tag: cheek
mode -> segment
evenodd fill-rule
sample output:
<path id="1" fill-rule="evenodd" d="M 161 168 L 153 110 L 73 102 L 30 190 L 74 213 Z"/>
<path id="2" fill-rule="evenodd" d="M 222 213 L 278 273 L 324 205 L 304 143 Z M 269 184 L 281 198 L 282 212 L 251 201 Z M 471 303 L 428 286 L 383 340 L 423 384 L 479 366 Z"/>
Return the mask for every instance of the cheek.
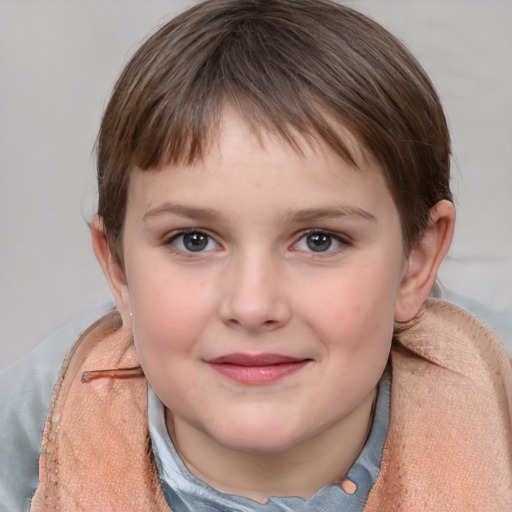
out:
<path id="1" fill-rule="evenodd" d="M 149 279 L 141 286 L 133 288 L 134 302 L 133 332 L 136 349 L 146 377 L 152 388 L 168 409 L 182 416 L 194 418 L 194 410 L 208 410 L 208 396 L 200 379 L 201 374 L 198 367 L 202 347 L 201 342 L 210 325 L 212 309 L 211 294 L 205 293 L 201 286 L 195 285 L 191 288 L 190 283 L 174 279 L 152 281 Z"/>
<path id="2" fill-rule="evenodd" d="M 196 341 L 204 329 L 212 313 L 212 298 L 201 282 L 181 279 L 175 274 L 172 279 L 162 272 L 153 271 L 130 282 L 130 298 L 134 313 L 132 324 L 136 343 L 143 366 L 148 365 L 152 367 L 163 365 L 165 361 L 173 361 L 185 354 L 194 350 Z M 167 360 L 166 355 L 173 356 Z"/>
<path id="3" fill-rule="evenodd" d="M 204 302 L 200 300 L 200 295 L 193 297 L 184 293 L 184 289 L 177 283 L 164 288 L 159 284 L 153 289 L 149 282 L 147 287 L 140 288 L 134 307 L 133 330 L 135 345 L 141 365 L 148 381 L 158 396 L 169 408 L 181 410 L 184 395 L 188 401 L 202 405 L 202 394 L 198 385 L 194 378 L 196 371 L 194 364 L 200 346 L 199 341 L 205 329 L 205 320 L 208 316 L 204 308 Z M 182 388 L 185 382 L 186 389 Z"/>
<path id="4" fill-rule="evenodd" d="M 388 353 L 392 337 L 394 324 L 394 308 L 397 292 L 397 280 L 390 279 L 384 268 L 374 265 L 370 267 L 361 267 L 342 274 L 338 279 L 329 279 L 321 286 L 312 289 L 317 290 L 322 289 L 322 293 L 310 293 L 305 311 L 311 325 L 316 325 L 315 329 L 319 334 L 320 339 L 326 340 L 329 350 L 343 351 L 346 358 L 353 358 L 371 356 L 381 357 Z"/>

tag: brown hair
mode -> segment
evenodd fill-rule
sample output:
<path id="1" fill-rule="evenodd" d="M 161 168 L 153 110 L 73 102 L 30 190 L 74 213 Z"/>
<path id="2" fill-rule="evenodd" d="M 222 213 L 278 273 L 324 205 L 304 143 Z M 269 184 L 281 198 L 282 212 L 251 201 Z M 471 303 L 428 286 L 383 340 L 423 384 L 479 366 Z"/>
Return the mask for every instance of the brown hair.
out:
<path id="1" fill-rule="evenodd" d="M 338 124 L 346 127 L 380 164 L 401 217 L 404 245 L 406 252 L 418 241 L 428 221 L 430 209 L 441 199 L 451 199 L 449 185 L 450 141 L 446 120 L 435 89 L 423 69 L 398 40 L 379 25 L 356 11 L 327 0 L 206 0 L 168 22 L 146 41 L 129 62 L 118 81 L 104 115 L 98 139 L 98 159 L 99 215 L 102 219 L 109 246 L 115 257 L 122 263 L 122 235 L 130 172 L 135 166 L 143 170 L 156 170 L 170 164 L 195 162 L 203 157 L 218 127 L 223 107 L 228 103 L 252 128 L 269 130 L 279 135 L 298 150 L 297 133 L 322 140 L 343 158 L 354 162 Z"/>

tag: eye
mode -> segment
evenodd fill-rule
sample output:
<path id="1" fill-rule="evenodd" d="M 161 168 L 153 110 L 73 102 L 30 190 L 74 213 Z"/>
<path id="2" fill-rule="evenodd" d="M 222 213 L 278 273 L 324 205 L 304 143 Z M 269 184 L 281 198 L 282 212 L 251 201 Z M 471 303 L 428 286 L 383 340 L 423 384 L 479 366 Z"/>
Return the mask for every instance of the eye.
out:
<path id="1" fill-rule="evenodd" d="M 342 238 L 325 231 L 311 231 L 300 238 L 294 247 L 297 250 L 308 252 L 320 253 L 327 252 L 332 252 L 348 244 Z"/>
<path id="2" fill-rule="evenodd" d="M 179 250 L 185 252 L 201 252 L 215 250 L 220 246 L 207 234 L 201 231 L 193 230 L 194 231 L 180 232 L 173 236 L 168 242 Z"/>

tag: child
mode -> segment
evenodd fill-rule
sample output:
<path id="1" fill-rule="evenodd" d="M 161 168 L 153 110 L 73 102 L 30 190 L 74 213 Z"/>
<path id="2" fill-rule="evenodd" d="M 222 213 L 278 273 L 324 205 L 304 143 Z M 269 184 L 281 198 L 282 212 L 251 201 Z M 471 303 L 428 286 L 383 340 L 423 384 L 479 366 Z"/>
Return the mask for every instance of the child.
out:
<path id="1" fill-rule="evenodd" d="M 54 390 L 44 432 L 37 478 L 35 446 L 41 443 L 37 425 L 29 424 L 33 403 L 16 417 L 10 408 L 5 424 L 20 423 L 6 457 L 15 477 L 6 476 L 11 491 L 1 489 L 11 510 L 33 497 L 30 510 L 265 511 L 292 510 L 509 510 L 512 506 L 512 460 L 511 452 L 512 371 L 501 343 L 492 332 L 472 316 L 444 302 L 427 299 L 453 233 L 454 213 L 449 186 L 449 134 L 437 95 L 424 71 L 395 38 L 359 13 L 325 0 L 210 0 L 193 7 L 163 27 L 142 46 L 122 73 L 105 112 L 98 141 L 99 212 L 90 224 L 94 249 L 118 307 L 84 329 L 62 365 L 62 345 L 49 347 L 62 370 Z"/>

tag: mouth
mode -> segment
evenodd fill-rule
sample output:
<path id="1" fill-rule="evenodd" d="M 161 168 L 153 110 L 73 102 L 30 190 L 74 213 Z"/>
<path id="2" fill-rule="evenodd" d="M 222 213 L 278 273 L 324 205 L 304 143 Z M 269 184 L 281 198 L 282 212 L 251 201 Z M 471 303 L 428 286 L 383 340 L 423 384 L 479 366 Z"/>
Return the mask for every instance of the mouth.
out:
<path id="1" fill-rule="evenodd" d="M 297 358 L 276 354 L 252 354 L 234 353 L 222 356 L 206 361 L 215 371 L 226 377 L 239 383 L 256 385 L 261 384 L 271 383 L 284 378 L 301 370 L 312 360 L 305 358 Z"/>

